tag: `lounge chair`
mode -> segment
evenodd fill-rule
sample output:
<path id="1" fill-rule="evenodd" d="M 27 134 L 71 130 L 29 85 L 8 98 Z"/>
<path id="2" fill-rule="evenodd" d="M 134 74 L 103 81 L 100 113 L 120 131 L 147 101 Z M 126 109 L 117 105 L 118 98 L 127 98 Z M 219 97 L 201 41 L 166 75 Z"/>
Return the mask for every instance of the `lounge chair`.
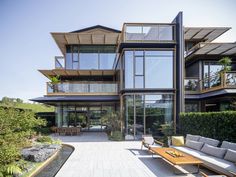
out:
<path id="1" fill-rule="evenodd" d="M 164 144 L 161 142 L 154 139 L 153 136 L 149 135 L 143 135 L 142 140 L 141 150 L 143 147 L 143 146 L 146 147 L 150 152 L 150 148 L 153 147 L 163 147 Z"/>
<path id="2" fill-rule="evenodd" d="M 201 176 L 204 177 L 227 177 L 224 175 L 208 175 L 202 172 L 200 172 Z"/>

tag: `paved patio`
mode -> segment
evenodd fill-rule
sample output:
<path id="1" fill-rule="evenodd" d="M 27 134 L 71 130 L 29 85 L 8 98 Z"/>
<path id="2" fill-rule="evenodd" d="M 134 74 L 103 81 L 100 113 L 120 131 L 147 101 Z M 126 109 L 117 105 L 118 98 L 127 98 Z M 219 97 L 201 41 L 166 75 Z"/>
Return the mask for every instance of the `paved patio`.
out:
<path id="1" fill-rule="evenodd" d="M 87 132 L 82 134 L 79 136 L 54 136 L 57 138 L 61 139 L 64 143 L 69 144 L 75 147 L 75 150 L 67 161 L 63 166 L 56 176 L 57 177 L 113 177 L 169 177 L 176 176 L 180 177 L 201 176 L 199 175 L 194 175 L 190 174 L 186 175 L 175 175 L 173 172 L 173 167 L 166 162 L 159 158 L 154 158 L 145 150 L 140 150 L 141 142 L 139 141 L 127 141 L 119 142 L 109 141 L 105 133 L 91 132 Z"/>

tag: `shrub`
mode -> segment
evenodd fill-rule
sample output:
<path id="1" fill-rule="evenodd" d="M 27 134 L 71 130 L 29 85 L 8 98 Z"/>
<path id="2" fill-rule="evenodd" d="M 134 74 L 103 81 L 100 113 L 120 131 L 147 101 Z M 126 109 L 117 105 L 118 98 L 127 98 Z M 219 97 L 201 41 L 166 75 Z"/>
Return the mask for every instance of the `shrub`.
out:
<path id="1" fill-rule="evenodd" d="M 53 143 L 53 141 L 51 137 L 47 136 L 42 136 L 37 138 L 37 142 L 46 143 L 51 143 L 49 144 Z"/>
<path id="2" fill-rule="evenodd" d="M 179 125 L 179 133 L 184 134 L 182 135 L 191 134 L 195 134 L 211 138 L 217 139 L 221 141 L 225 140 L 233 142 L 236 142 L 236 111 L 225 111 L 221 112 L 206 112 L 186 113 L 182 113 L 180 114 Z"/>
<path id="3" fill-rule="evenodd" d="M 2 174 L 3 176 L 7 174 L 12 173 L 17 170 L 17 168 L 13 168 L 12 164 L 17 160 L 19 160 L 20 156 L 20 151 L 24 146 L 28 146 L 29 144 L 29 139 L 33 133 L 35 128 L 42 125 L 45 125 L 45 121 L 42 120 L 37 118 L 33 112 L 29 111 L 21 111 L 16 109 L 10 108 L 8 109 L 0 108 L 0 163 L 0 175 Z"/>
<path id="4" fill-rule="evenodd" d="M 124 138 L 123 134 L 119 131 L 118 131 L 111 132 L 111 135 L 109 137 L 110 140 L 117 141 L 122 141 Z"/>

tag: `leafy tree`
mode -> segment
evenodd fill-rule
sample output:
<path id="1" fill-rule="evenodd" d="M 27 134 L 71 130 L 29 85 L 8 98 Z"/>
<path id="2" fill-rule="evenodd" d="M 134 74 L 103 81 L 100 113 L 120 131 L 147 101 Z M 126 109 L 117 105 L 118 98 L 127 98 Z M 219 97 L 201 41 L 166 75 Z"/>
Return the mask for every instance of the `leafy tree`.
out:
<path id="1" fill-rule="evenodd" d="M 231 58 L 227 57 L 224 57 L 217 62 L 222 65 L 222 68 L 220 72 L 226 72 L 231 70 L 231 65 L 232 61 Z"/>
<path id="2" fill-rule="evenodd" d="M 23 103 L 23 100 L 19 98 L 16 98 L 16 102 L 19 103 Z"/>
<path id="3" fill-rule="evenodd" d="M 107 125 L 108 126 L 108 130 L 109 128 L 112 132 L 115 131 L 120 131 L 121 127 L 120 114 L 119 112 L 109 111 L 107 113 L 103 115 L 101 119 L 102 123 Z"/>

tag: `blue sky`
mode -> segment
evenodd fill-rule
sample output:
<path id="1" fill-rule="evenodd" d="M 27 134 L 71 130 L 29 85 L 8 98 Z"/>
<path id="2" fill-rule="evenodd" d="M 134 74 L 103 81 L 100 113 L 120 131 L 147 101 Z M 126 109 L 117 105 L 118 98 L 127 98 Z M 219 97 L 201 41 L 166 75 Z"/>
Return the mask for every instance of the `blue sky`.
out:
<path id="1" fill-rule="evenodd" d="M 21 98 L 27 101 L 28 99 L 44 95 L 46 92 L 45 82 L 48 80 L 36 70 L 39 69 L 50 69 L 54 67 L 54 56 L 61 55 L 49 32 L 67 32 L 99 24 L 113 28 L 121 29 L 123 22 L 171 22 L 179 11 L 183 11 L 184 15 L 184 26 L 200 26 L 204 27 L 211 26 L 225 26 L 233 28 L 216 41 L 227 41 L 232 42 L 236 41 L 236 0 L 139 0 L 47 0 L 0 0 L 0 86 L 0 98 L 4 96 Z"/>

